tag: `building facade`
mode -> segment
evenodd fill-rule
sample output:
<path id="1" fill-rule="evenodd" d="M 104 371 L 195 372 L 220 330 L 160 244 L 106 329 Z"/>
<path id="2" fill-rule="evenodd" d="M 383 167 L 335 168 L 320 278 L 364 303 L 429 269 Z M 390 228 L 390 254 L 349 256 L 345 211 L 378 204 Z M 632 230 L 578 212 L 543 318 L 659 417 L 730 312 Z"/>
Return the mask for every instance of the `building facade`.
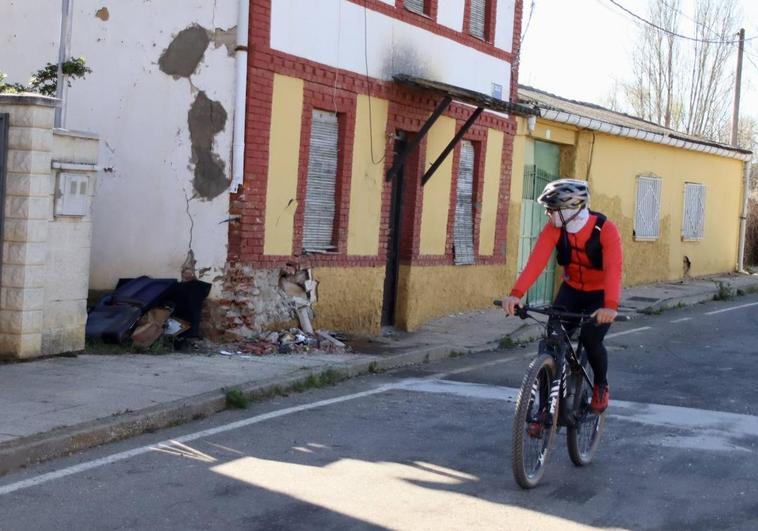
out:
<path id="1" fill-rule="evenodd" d="M 487 96 L 494 105 L 514 99 L 522 2 L 511 0 L 252 0 L 245 180 L 239 193 L 231 196 L 228 273 L 222 302 L 226 328 L 257 328 L 289 319 L 290 311 L 277 288 L 281 269 L 288 264 L 311 271 L 318 284 L 318 302 L 314 305 L 316 326 L 376 334 L 383 324 L 411 330 L 430 318 L 456 311 L 486 307 L 504 287 L 507 210 L 515 119 L 512 114 L 485 110 L 423 186 L 421 178 L 477 108 L 453 97 L 415 149 L 410 150 L 400 171 L 392 165 L 440 106 L 446 93 L 398 82 L 401 75 Z"/>
<path id="2" fill-rule="evenodd" d="M 533 242 L 546 220 L 543 210 L 535 201 L 545 182 L 560 177 L 588 180 L 591 191 L 591 208 L 604 213 L 617 224 L 621 233 L 624 252 L 624 286 L 669 281 L 736 271 L 739 267 L 745 195 L 745 172 L 752 158 L 751 152 L 683 134 L 630 116 L 559 97 L 530 87 L 520 87 L 519 101 L 539 108 L 541 116 L 530 125 L 527 120 L 519 118 L 514 148 L 513 175 L 510 191 L 508 242 L 507 284 L 511 286 L 527 259 Z M 528 294 L 531 302 L 548 302 L 560 280 L 553 262 Z"/>

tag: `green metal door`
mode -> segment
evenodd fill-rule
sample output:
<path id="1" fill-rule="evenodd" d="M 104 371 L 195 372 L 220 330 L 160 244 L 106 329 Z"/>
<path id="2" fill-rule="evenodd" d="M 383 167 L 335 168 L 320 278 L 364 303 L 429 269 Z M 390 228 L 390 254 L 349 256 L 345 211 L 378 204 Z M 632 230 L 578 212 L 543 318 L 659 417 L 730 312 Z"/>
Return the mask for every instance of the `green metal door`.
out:
<path id="1" fill-rule="evenodd" d="M 533 146 L 534 150 L 533 157 L 534 163 L 525 165 L 520 226 L 519 263 L 519 273 L 523 270 L 540 233 L 547 220 L 543 208 L 536 200 L 544 188 L 546 184 L 559 178 L 560 158 L 560 151 L 557 145 L 545 142 L 535 141 Z M 527 303 L 533 305 L 548 304 L 552 302 L 556 264 L 554 252 L 548 265 L 529 291 L 526 298 Z"/>

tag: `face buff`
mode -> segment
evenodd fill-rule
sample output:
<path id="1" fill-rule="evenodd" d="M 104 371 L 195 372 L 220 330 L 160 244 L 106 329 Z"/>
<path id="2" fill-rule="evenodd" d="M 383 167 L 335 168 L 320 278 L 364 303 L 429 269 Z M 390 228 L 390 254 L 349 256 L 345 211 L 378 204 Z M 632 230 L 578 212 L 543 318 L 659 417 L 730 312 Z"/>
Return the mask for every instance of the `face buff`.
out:
<path id="1" fill-rule="evenodd" d="M 587 222 L 589 217 L 589 211 L 586 207 L 581 209 L 563 209 L 559 211 L 552 211 L 550 214 L 553 225 L 558 228 L 561 228 L 566 220 L 566 230 L 570 233 L 575 233 L 581 230 Z"/>

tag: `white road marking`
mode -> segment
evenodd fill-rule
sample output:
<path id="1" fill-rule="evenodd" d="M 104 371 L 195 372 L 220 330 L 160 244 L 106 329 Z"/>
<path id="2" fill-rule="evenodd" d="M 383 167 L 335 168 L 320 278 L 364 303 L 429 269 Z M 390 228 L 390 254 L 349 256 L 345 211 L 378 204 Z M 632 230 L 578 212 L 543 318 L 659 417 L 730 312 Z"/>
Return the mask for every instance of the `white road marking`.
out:
<path id="1" fill-rule="evenodd" d="M 678 323 L 687 321 L 692 319 L 692 317 L 686 317 L 682 318 L 670 321 L 670 323 Z"/>
<path id="2" fill-rule="evenodd" d="M 453 395 L 483 400 L 516 401 L 519 389 L 507 387 L 442 380 L 419 379 L 405 379 L 397 383 L 384 385 L 370 390 L 278 410 L 145 446 L 133 449 L 0 486 L 0 496 L 36 486 L 152 452 L 234 430 L 299 412 L 332 405 L 395 390 Z M 695 431 L 696 446 L 704 440 L 708 442 L 708 449 L 723 450 L 743 449 L 730 444 L 729 437 L 758 437 L 758 417 L 754 416 L 682 407 L 639 403 L 613 400 L 609 409 L 609 417 L 649 425 Z"/>
<path id="3" fill-rule="evenodd" d="M 758 416 L 674 406 L 633 402 L 612 399 L 608 412 L 609 416 L 632 422 L 655 426 L 697 431 L 714 432 L 726 437 L 758 437 Z M 408 379 L 397 384 L 397 387 L 405 390 L 429 393 L 439 393 L 481 399 L 499 400 L 513 402 L 517 399 L 519 389 L 515 388 L 445 380 Z"/>
<path id="4" fill-rule="evenodd" d="M 755 303 L 750 303 L 742 305 L 731 307 L 710 312 L 706 312 L 705 315 L 712 315 L 730 311 L 741 309 L 749 307 L 758 305 L 758 302 L 753 302 Z"/>
<path id="5" fill-rule="evenodd" d="M 482 363 L 440 373 L 434 373 L 426 377 L 428 379 L 443 379 L 452 375 L 460 374 L 477 370 L 514 361 L 519 361 L 525 359 L 534 357 L 535 353 L 531 351 L 522 355 L 505 358 Z"/>
<path id="6" fill-rule="evenodd" d="M 652 328 L 649 326 L 644 326 L 646 327 L 641 327 L 629 330 L 614 333 L 606 335 L 605 338 L 608 339 L 620 336 L 634 333 L 650 329 Z"/>
<path id="7" fill-rule="evenodd" d="M 137 448 L 75 465 L 17 482 L 0 486 L 0 496 L 35 486 L 100 467 L 129 459 L 136 456 L 159 450 L 167 445 L 174 445 L 178 443 L 185 443 L 237 429 L 287 415 L 369 396 L 384 392 L 395 387 L 394 385 L 386 385 L 367 391 L 333 398 L 283 409 L 186 435 L 154 444 Z"/>

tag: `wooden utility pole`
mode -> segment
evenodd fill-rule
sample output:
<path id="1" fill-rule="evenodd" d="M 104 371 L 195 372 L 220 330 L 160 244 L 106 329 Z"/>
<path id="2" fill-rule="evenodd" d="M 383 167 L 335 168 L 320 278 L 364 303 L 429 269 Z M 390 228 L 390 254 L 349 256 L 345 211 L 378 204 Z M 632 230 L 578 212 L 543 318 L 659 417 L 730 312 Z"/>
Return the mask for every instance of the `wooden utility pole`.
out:
<path id="1" fill-rule="evenodd" d="M 740 95 L 742 68 L 745 33 L 744 28 L 739 31 L 738 58 L 735 85 L 735 92 L 733 113 L 731 143 L 734 147 L 738 145 L 738 136 Z"/>

